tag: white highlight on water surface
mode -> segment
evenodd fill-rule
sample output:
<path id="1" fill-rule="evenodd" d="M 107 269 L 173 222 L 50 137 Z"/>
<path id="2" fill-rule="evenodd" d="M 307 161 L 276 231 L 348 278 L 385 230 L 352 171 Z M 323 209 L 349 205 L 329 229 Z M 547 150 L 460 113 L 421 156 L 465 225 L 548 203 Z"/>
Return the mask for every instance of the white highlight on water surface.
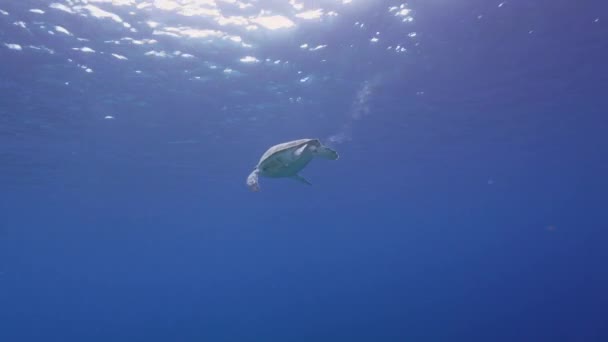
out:
<path id="1" fill-rule="evenodd" d="M 114 53 L 111 54 L 111 55 L 116 58 L 120 60 L 127 60 L 128 58 L 124 56 Z"/>
<path id="2" fill-rule="evenodd" d="M 412 11 L 409 9 L 405 8 L 400 10 L 394 15 L 401 16 L 406 16 Z"/>
<path id="3" fill-rule="evenodd" d="M 78 48 L 72 48 L 72 50 L 74 50 L 83 52 L 88 53 L 95 53 L 95 50 L 94 50 L 90 48 L 85 46 L 86 47 Z"/>
<path id="4" fill-rule="evenodd" d="M 197 29 L 189 27 L 166 27 L 163 29 L 155 29 L 153 32 L 154 35 L 163 35 L 178 38 L 205 39 L 209 41 L 216 39 L 220 39 L 232 41 L 240 44 L 244 47 L 251 47 L 251 45 L 243 42 L 241 37 L 236 35 L 230 35 L 222 31 L 210 29 Z"/>
<path id="5" fill-rule="evenodd" d="M 151 28 L 155 28 L 159 26 L 160 24 L 158 22 L 152 21 L 146 21 L 147 25 Z"/>
<path id="6" fill-rule="evenodd" d="M 197 16 L 200 17 L 211 18 L 221 25 L 235 25 L 244 27 L 248 30 L 254 30 L 259 27 L 251 24 L 255 21 L 242 16 L 224 16 L 216 0 L 154 0 L 153 3 L 143 3 L 136 6 L 140 8 L 154 7 L 161 10 L 173 12 L 184 16 L 193 17 Z M 253 7 L 253 4 L 240 1 L 230 0 L 222 0 L 221 2 L 232 4 L 242 10 L 246 8 Z M 259 15 L 263 15 L 263 9 Z"/>
<path id="7" fill-rule="evenodd" d="M 242 38 L 239 36 L 225 36 L 222 38 L 227 39 L 228 39 L 232 41 L 240 43 L 242 42 Z"/>
<path id="8" fill-rule="evenodd" d="M 125 37 L 120 39 L 122 41 L 128 41 L 136 45 L 153 44 L 157 43 L 158 41 L 154 39 L 147 39 L 137 40 L 130 37 Z M 119 44 L 120 43 L 116 41 L 112 41 L 115 42 L 117 44 Z"/>
<path id="9" fill-rule="evenodd" d="M 30 9 L 29 12 L 39 14 L 43 14 L 46 12 L 40 9 Z"/>
<path id="10" fill-rule="evenodd" d="M 152 56 L 164 58 L 170 56 L 164 51 L 158 51 L 152 50 L 145 53 L 146 56 Z"/>
<path id="11" fill-rule="evenodd" d="M 246 56 L 240 59 L 240 61 L 244 63 L 256 63 L 260 61 L 256 58 L 252 56 Z"/>
<path id="12" fill-rule="evenodd" d="M 134 6 L 136 5 L 138 1 L 136 0 L 88 0 L 88 2 L 95 3 L 111 3 L 112 5 L 119 6 Z"/>
<path id="13" fill-rule="evenodd" d="M 59 3 L 51 3 L 49 6 L 50 8 L 60 10 L 69 13 L 74 14 L 74 12 L 71 8 Z"/>
<path id="14" fill-rule="evenodd" d="M 304 19 L 316 19 L 320 18 L 323 14 L 323 10 L 321 9 L 317 9 L 315 10 L 311 10 L 299 13 L 295 15 L 296 17 Z"/>
<path id="15" fill-rule="evenodd" d="M 293 27 L 296 24 L 288 18 L 280 15 L 275 15 L 271 16 L 265 16 L 251 19 L 251 21 L 259 25 L 271 30 L 275 30 L 277 29 Z"/>
<path id="16" fill-rule="evenodd" d="M 55 31 L 71 36 L 73 35 L 66 29 L 60 26 L 55 26 Z"/>
<path id="17" fill-rule="evenodd" d="M 246 18 L 241 16 L 232 16 L 228 17 L 220 16 L 215 19 L 218 24 L 223 26 L 233 24 L 231 25 L 244 26 L 248 26 L 249 22 L 250 21 Z"/>
<path id="18" fill-rule="evenodd" d="M 303 7 L 304 7 L 302 3 L 296 3 L 296 1 L 294 0 L 289 0 L 289 2 L 295 10 L 299 10 L 298 11 L 303 9 Z"/>
<path id="19" fill-rule="evenodd" d="M 14 50 L 21 51 L 22 49 L 21 45 L 12 43 L 5 43 L 4 45 L 9 49 Z"/>
<path id="20" fill-rule="evenodd" d="M 214 16 L 219 14 L 215 1 L 204 0 L 194 1 L 185 1 L 163 0 L 155 0 L 153 4 L 157 9 L 168 11 L 173 11 L 181 15 L 188 16 Z"/>
<path id="21" fill-rule="evenodd" d="M 103 10 L 96 6 L 92 5 L 87 5 L 82 7 L 78 6 L 78 8 L 82 8 L 87 10 L 93 17 L 99 18 L 101 19 L 108 18 L 118 23 L 124 23 L 124 22 L 121 17 L 113 13 Z"/>
<path id="22" fill-rule="evenodd" d="M 220 38 L 225 34 L 221 31 L 208 29 L 196 29 L 188 27 L 167 27 L 163 30 L 154 30 L 153 33 L 155 35 L 166 35 L 176 37 L 201 38 L 206 38 L 213 37 Z"/>
<path id="23" fill-rule="evenodd" d="M 44 51 L 50 54 L 54 54 L 55 53 L 54 50 L 48 48 L 44 46 L 39 46 L 29 45 L 28 47 L 34 50 Z"/>
<path id="24" fill-rule="evenodd" d="M 26 23 L 22 21 L 17 21 L 13 23 L 13 25 L 21 27 L 25 29 L 27 28 Z"/>
<path id="25" fill-rule="evenodd" d="M 0 14 L 7 16 L 9 15 L 9 12 L 7 12 L 3 10 L 0 9 Z"/>
<path id="26" fill-rule="evenodd" d="M 319 45 L 317 46 L 308 50 L 313 51 L 314 51 L 322 49 L 328 46 L 326 45 Z"/>
<path id="27" fill-rule="evenodd" d="M 402 21 L 405 22 L 409 22 L 413 21 L 413 17 L 410 16 L 411 11 L 412 10 L 408 8 L 407 9 L 405 4 L 401 4 L 399 7 L 395 6 L 389 7 L 389 12 L 395 12 L 394 15 L 398 17 L 402 17 Z"/>

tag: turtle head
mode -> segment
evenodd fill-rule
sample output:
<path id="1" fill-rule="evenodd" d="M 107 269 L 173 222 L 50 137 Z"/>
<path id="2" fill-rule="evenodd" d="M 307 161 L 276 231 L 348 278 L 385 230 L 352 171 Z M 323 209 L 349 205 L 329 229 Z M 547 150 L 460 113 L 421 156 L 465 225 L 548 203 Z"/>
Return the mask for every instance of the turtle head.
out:
<path id="1" fill-rule="evenodd" d="M 247 178 L 247 185 L 251 191 L 256 192 L 260 190 L 258 179 L 259 174 L 259 170 L 256 168 L 251 172 Z"/>
<path id="2" fill-rule="evenodd" d="M 321 145 L 316 148 L 314 152 L 316 156 L 318 156 L 324 159 L 333 160 L 337 160 L 339 157 L 338 153 L 334 150 L 326 146 L 322 145 Z"/>

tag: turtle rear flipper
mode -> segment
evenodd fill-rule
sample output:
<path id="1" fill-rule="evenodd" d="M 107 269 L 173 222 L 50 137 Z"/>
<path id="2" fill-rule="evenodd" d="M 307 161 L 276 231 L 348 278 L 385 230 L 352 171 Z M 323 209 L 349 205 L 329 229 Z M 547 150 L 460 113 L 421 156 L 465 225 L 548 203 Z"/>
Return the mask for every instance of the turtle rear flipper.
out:
<path id="1" fill-rule="evenodd" d="M 259 183 L 259 170 L 256 168 L 255 170 L 251 172 L 249 176 L 247 178 L 247 185 L 251 191 L 256 192 L 260 190 Z"/>

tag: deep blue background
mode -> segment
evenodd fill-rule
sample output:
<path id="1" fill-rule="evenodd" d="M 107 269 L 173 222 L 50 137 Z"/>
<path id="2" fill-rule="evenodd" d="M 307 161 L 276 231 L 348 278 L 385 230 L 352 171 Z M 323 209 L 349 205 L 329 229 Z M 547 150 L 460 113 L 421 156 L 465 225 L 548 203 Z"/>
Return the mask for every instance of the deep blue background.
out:
<path id="1" fill-rule="evenodd" d="M 21 31 L 11 23 L 33 15 L 26 10 L 43 5 L 1 1 L 0 8 L 10 12 L 10 18 L 0 16 L 0 43 L 31 40 L 58 46 L 54 56 L 0 49 L 0 341 L 608 341 L 607 156 L 608 7 L 601 1 L 507 1 L 501 8 L 496 1 L 411 1 L 419 45 L 406 57 L 372 48 L 349 49 L 349 44 L 368 41 L 352 32 L 352 21 L 367 21 L 387 39 L 397 41 L 408 33 L 386 18 L 388 3 L 372 2 L 365 11 L 344 14 L 348 19 L 317 30 L 300 30 L 256 48 L 256 55 L 288 59 L 325 81 L 301 88 L 293 75 L 252 68 L 245 77 L 217 80 L 209 86 L 186 81 L 175 70 L 194 68 L 201 60 L 151 62 L 146 56 L 136 62 L 152 77 L 143 80 L 132 75 L 130 67 L 84 56 L 95 71 L 91 76 L 66 65 L 72 45 Z M 337 162 L 315 161 L 302 173 L 314 184 L 310 188 L 288 180 L 261 180 L 262 192 L 250 193 L 243 182 L 267 146 L 302 137 L 326 138 L 345 123 L 352 125 L 351 139 L 335 146 L 341 157 Z M 282 47 L 307 41 L 327 41 L 328 66 Z M 381 74 L 366 102 L 370 112 L 359 121 L 350 119 L 360 84 Z M 288 96 L 303 96 L 304 103 L 295 105 L 262 89 L 269 84 L 281 85 Z M 71 31 L 106 32 L 84 19 L 73 19 Z M 109 112 L 116 120 L 102 119 Z"/>

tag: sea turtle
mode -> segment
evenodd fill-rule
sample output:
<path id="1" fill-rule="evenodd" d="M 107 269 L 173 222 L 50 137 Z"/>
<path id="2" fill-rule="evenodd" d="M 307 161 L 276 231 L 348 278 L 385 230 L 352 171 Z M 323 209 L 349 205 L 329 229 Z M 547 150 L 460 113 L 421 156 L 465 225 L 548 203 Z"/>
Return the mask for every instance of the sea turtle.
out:
<path id="1" fill-rule="evenodd" d="M 311 186 L 311 183 L 303 177 L 298 174 L 314 157 L 319 157 L 331 160 L 335 160 L 339 157 L 337 152 L 325 146 L 317 139 L 299 139 L 275 145 L 269 148 L 262 156 L 254 169 L 247 178 L 247 184 L 251 191 L 259 191 L 258 175 L 271 178 L 290 178 Z"/>

